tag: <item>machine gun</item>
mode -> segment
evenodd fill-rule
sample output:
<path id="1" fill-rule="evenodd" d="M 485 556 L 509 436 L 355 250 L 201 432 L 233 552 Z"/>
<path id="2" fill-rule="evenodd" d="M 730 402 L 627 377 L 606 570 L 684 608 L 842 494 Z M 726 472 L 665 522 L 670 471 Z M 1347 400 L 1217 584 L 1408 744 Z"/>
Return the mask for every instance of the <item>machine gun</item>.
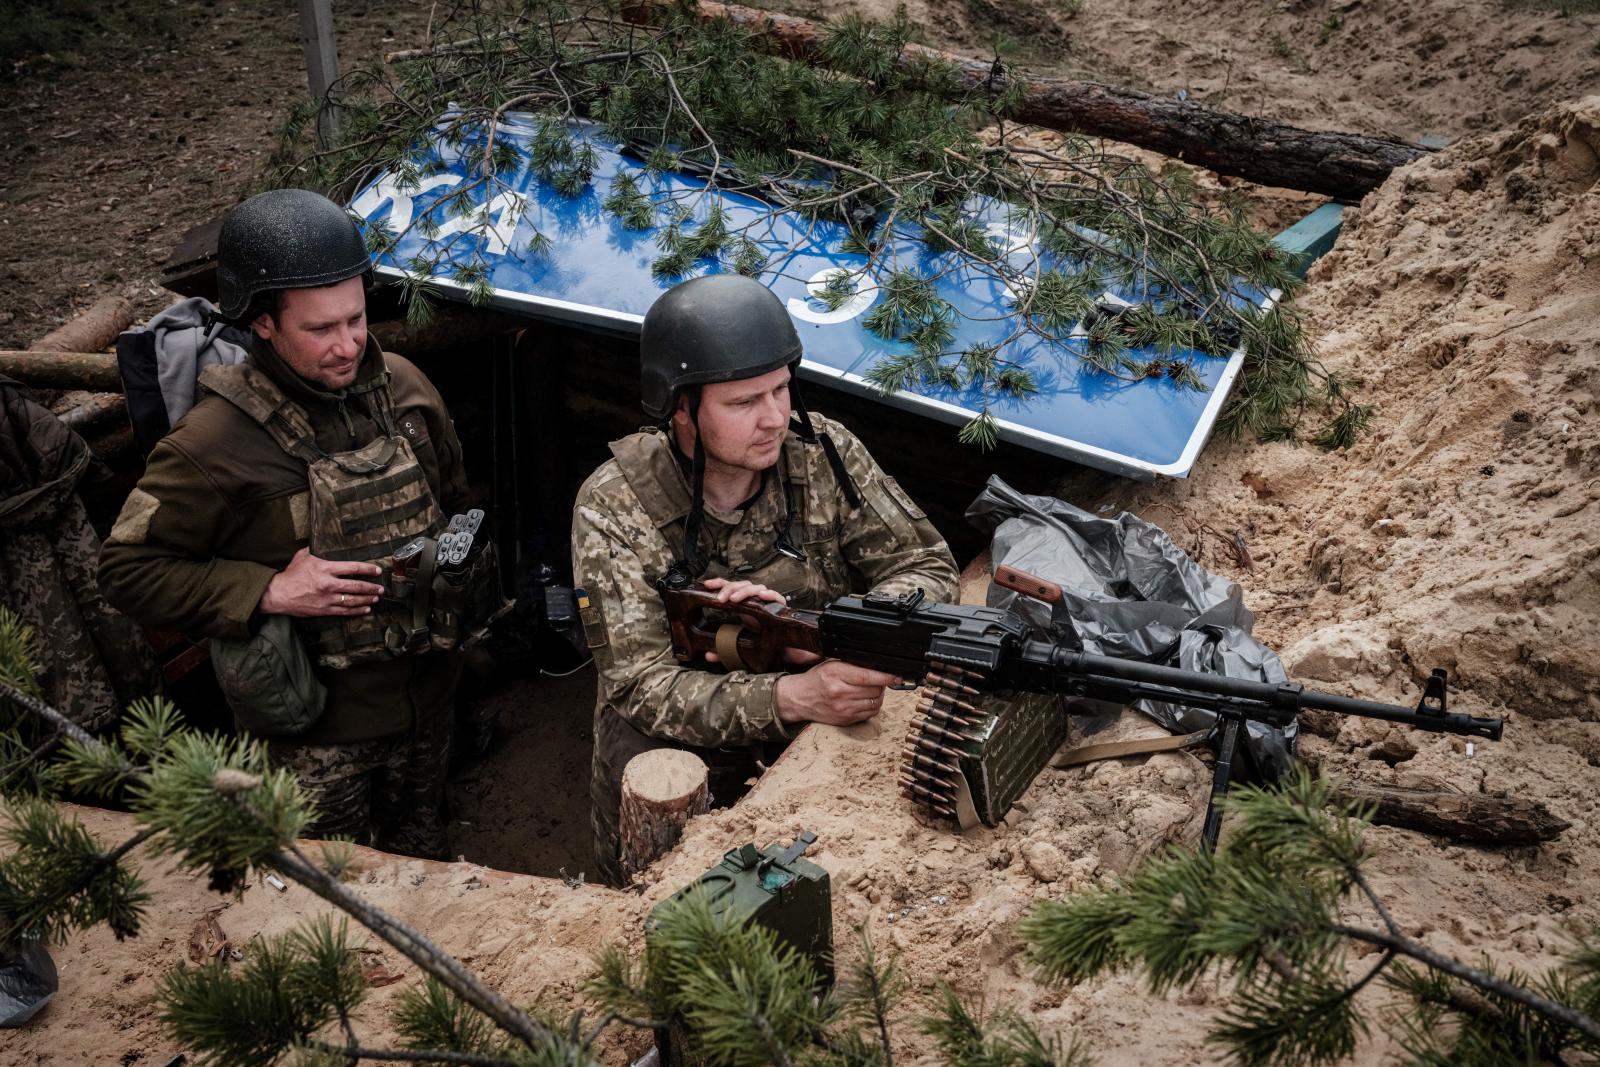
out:
<path id="1" fill-rule="evenodd" d="M 921 681 L 923 693 L 904 753 L 902 790 L 932 815 L 957 820 L 966 812 L 993 826 L 1043 767 L 1066 736 L 1065 715 L 996 715 L 974 700 L 989 690 L 1051 693 L 1123 704 L 1146 699 L 1209 710 L 1218 716 L 1213 731 L 1217 754 L 1203 835 L 1205 848 L 1214 848 L 1221 820 L 1215 801 L 1228 791 L 1240 731 L 1247 720 L 1284 727 L 1304 708 L 1384 720 L 1423 730 L 1500 740 L 1503 722 L 1446 711 L 1446 671 L 1434 669 L 1416 709 L 1309 690 L 1297 682 L 1272 683 L 1225 677 L 1079 651 L 1039 637 L 1021 616 L 1005 609 L 931 602 L 923 594 L 842 596 L 819 610 L 794 609 L 765 601 L 721 602 L 713 591 L 688 583 L 662 588 L 675 656 L 681 664 L 705 663 L 709 652 L 728 668 L 764 672 L 784 669 L 784 651 L 796 649 Z M 1059 599 L 1059 588 L 1016 570 L 1002 567 L 997 582 L 1047 602 Z"/>

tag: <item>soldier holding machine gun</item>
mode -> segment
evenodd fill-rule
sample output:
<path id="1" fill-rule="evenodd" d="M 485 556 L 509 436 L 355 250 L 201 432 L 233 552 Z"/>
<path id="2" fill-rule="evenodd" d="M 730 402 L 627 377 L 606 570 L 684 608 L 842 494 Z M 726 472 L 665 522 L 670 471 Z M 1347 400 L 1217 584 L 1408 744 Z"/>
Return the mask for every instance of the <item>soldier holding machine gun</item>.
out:
<path id="1" fill-rule="evenodd" d="M 720 651 L 725 674 L 683 668 L 673 657 L 659 587 L 703 580 L 717 602 L 817 606 L 850 591 L 875 590 L 891 595 L 921 590 L 932 600 L 951 599 L 958 583 L 953 556 L 928 519 L 842 425 L 807 413 L 791 378 L 802 354 L 800 340 L 783 304 L 758 281 L 735 275 L 713 275 L 684 282 L 658 299 L 644 318 L 641 339 L 643 407 L 661 426 L 612 443 L 613 456 L 579 490 L 572 531 L 575 579 L 588 590 L 582 623 L 599 672 L 591 794 L 597 863 L 607 881 L 618 881 L 618 816 L 623 768 L 635 754 L 666 746 L 689 748 L 707 762 L 713 799 L 730 803 L 754 773 L 807 720 L 847 726 L 878 714 L 885 687 L 900 680 L 894 673 L 798 653 L 759 667 L 740 662 L 732 645 Z"/>

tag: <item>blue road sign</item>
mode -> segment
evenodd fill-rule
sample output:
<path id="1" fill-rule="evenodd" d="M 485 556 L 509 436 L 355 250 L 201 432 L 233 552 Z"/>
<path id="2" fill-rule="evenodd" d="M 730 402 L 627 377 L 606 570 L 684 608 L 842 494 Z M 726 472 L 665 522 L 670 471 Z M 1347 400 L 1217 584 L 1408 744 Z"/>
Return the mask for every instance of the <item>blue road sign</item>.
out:
<path id="1" fill-rule="evenodd" d="M 846 227 L 781 211 L 749 196 L 708 191 L 705 180 L 688 173 L 649 174 L 643 164 L 589 128 L 575 131 L 593 146 L 598 162 L 588 187 L 577 197 L 561 196 L 528 163 L 527 146 L 535 131 L 532 119 L 520 115 L 498 127 L 496 139 L 519 148 L 521 168 L 473 194 L 477 210 L 456 214 L 440 202 L 480 174 L 481 136 L 453 148 L 436 139 L 427 149 L 429 164 L 407 180 L 387 171 L 352 200 L 353 213 L 401 238 L 376 264 L 378 273 L 401 278 L 414 257 L 445 253 L 433 281 L 442 295 L 466 300 L 470 286 L 452 278 L 450 264 L 482 263 L 492 294 L 488 303 L 535 317 L 636 334 L 645 311 L 660 294 L 684 277 L 725 269 L 711 259 L 697 261 L 683 277 L 654 277 L 657 230 L 631 230 L 601 206 L 617 174 L 631 174 L 656 205 L 680 204 L 702 221 L 715 200 L 727 212 L 728 228 L 751 238 L 770 261 L 760 277 L 787 305 L 805 346 L 801 375 L 951 424 L 966 423 L 983 404 L 977 392 L 925 384 L 884 396 L 866 378 L 873 364 L 908 347 L 870 333 L 862 323 L 882 294 L 869 278 L 858 277 L 852 298 L 831 310 L 818 296 L 840 270 L 862 271 L 868 257 L 846 249 Z M 958 310 L 953 351 L 977 344 L 1003 344 L 1000 355 L 1029 369 L 1039 390 L 1026 398 L 993 397 L 989 404 L 1002 440 L 1131 477 L 1186 476 L 1204 445 L 1244 359 L 1239 350 L 1226 358 L 1190 354 L 1204 390 L 1185 389 L 1160 376 L 1128 382 L 1088 367 L 1071 350 L 1081 339 L 1058 342 L 1016 328 L 1008 282 L 958 254 L 929 252 L 919 240 L 898 239 L 885 261 L 936 279 L 937 294 Z M 1035 251 L 1031 234 L 1019 231 L 1004 205 L 974 203 L 973 213 L 995 244 L 1025 275 L 1031 263 L 1065 271 L 1071 267 Z M 1101 299 L 1107 305 L 1137 302 L 1139 293 L 1112 285 Z M 1268 307 L 1279 294 L 1243 290 L 1239 299 Z M 536 234 L 549 239 L 543 251 L 529 247 Z"/>

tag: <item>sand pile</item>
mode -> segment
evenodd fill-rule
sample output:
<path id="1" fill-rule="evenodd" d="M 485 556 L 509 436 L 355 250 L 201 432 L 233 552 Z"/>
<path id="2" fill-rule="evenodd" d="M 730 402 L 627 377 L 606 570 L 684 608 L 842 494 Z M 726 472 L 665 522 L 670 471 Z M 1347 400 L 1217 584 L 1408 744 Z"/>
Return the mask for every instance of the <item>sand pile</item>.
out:
<path id="1" fill-rule="evenodd" d="M 1600 443 L 1594 397 L 1600 372 L 1600 166 L 1600 97 L 1554 108 L 1508 132 L 1474 138 L 1401 172 L 1365 202 L 1303 299 L 1329 365 L 1360 379 L 1362 398 L 1378 405 L 1372 434 L 1348 452 L 1328 456 L 1309 446 L 1214 444 L 1189 481 L 1139 487 L 1084 474 L 1062 491 L 1083 507 L 1126 507 L 1163 524 L 1214 569 L 1239 580 L 1260 616 L 1256 634 L 1283 651 L 1293 673 L 1320 687 L 1407 703 L 1432 665 L 1456 674 L 1458 708 L 1507 717 L 1506 741 L 1476 746 L 1357 720 L 1320 724 L 1306 751 L 1335 773 L 1378 782 L 1529 795 L 1574 824 L 1559 841 L 1533 849 L 1467 849 L 1394 828 L 1373 829 L 1375 886 L 1410 930 L 1443 952 L 1540 970 L 1554 957 L 1563 921 L 1596 921 L 1600 838 L 1594 819 L 1600 759 Z M 893 773 L 913 700 L 894 693 L 879 720 L 848 730 L 808 729 L 740 806 L 694 820 L 679 851 L 649 872 L 641 895 L 454 866 L 375 858 L 360 888 L 423 927 L 516 1001 L 571 1004 L 593 948 L 618 937 L 637 948 L 648 908 L 742 842 L 788 840 L 802 828 L 820 835 L 812 857 L 832 872 L 839 951 L 850 956 L 855 925 L 899 952 L 919 995 L 948 980 L 964 993 L 1031 1014 L 1043 1027 L 1081 1033 L 1106 1063 L 1185 1064 L 1215 1060 L 1202 1038 L 1221 993 L 1209 986 L 1154 1000 L 1128 975 L 1064 990 L 1031 979 L 1013 928 L 1032 903 L 1110 878 L 1170 840 L 1195 840 L 1209 776 L 1195 756 L 1174 754 L 1044 773 L 1005 826 L 960 834 L 920 823 L 896 794 Z M 150 930 L 122 946 L 101 929 L 75 939 L 61 954 L 62 1000 L 7 1043 L 18 1060 L 61 1064 L 115 1056 L 160 1063 L 173 1051 L 152 1020 L 150 980 L 188 955 L 190 935 L 220 901 L 190 879 L 162 875 Z M 254 935 L 279 932 L 320 905 L 297 887 L 283 894 L 258 886 L 217 918 L 234 946 L 247 953 Z M 361 1029 L 374 1045 L 385 1036 L 380 1007 L 416 975 L 392 950 L 373 957 L 376 992 Z M 1243 535 L 1255 563 L 1250 572 L 1225 553 L 1212 532 Z M 927 1041 L 908 1022 L 896 1035 L 903 1063 L 927 1051 Z M 98 812 L 89 817 L 114 840 L 127 818 Z M 641 1051 L 638 1038 L 607 1047 L 609 1062 Z"/>

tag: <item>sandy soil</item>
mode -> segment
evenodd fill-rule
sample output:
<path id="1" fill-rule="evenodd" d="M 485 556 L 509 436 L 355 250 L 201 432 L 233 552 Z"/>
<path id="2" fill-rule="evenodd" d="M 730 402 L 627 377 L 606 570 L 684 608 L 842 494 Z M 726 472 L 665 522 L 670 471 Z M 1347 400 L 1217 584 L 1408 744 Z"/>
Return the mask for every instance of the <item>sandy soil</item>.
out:
<path id="1" fill-rule="evenodd" d="M 1371 697 L 1409 702 L 1430 666 L 1452 669 L 1459 708 L 1507 717 L 1506 741 L 1476 747 L 1354 719 L 1306 738 L 1307 750 L 1333 772 L 1366 780 L 1528 795 L 1573 824 L 1560 840 L 1535 849 L 1468 849 L 1397 829 L 1374 829 L 1376 884 L 1402 922 L 1437 950 L 1540 970 L 1554 957 L 1563 922 L 1599 920 L 1596 798 L 1600 759 L 1600 451 L 1595 394 L 1600 385 L 1600 97 L 1579 98 L 1593 72 L 1594 21 L 1487 3 L 1403 5 L 1370 0 L 1340 4 L 1342 23 L 1317 45 L 1325 6 L 1227 3 L 1185 22 L 1163 0 L 1089 1 L 1071 20 L 1068 58 L 1248 109 L 1263 94 L 1277 102 L 1262 112 L 1315 125 L 1467 135 L 1448 149 L 1399 173 L 1363 203 L 1302 298 L 1328 365 L 1351 373 L 1378 410 L 1370 437 L 1331 457 L 1308 447 L 1214 442 L 1189 480 L 1142 487 L 1085 472 L 1064 479 L 1061 494 L 1081 505 L 1124 507 L 1162 523 L 1216 570 L 1240 580 L 1260 618 L 1257 631 L 1305 682 Z M 815 858 L 834 875 L 836 931 L 864 924 L 879 944 L 898 948 L 920 993 L 942 980 L 1086 1037 L 1107 1064 L 1208 1062 L 1200 1037 L 1221 996 L 1210 984 L 1158 1001 L 1125 976 L 1064 990 L 1036 984 L 1022 960 L 1013 924 L 1034 900 L 1113 877 L 1168 840 L 1192 840 L 1207 778 L 1193 756 L 1167 755 L 1044 775 L 1033 786 L 1015 825 L 958 835 L 916 822 L 891 780 L 910 704 L 896 695 L 878 721 L 849 731 L 809 729 L 739 807 L 694 820 L 680 849 L 647 874 L 641 895 L 456 865 L 368 856 L 361 890 L 426 929 L 515 1000 L 571 1003 L 593 948 L 618 937 L 636 947 L 647 908 L 740 842 L 786 840 L 803 826 L 820 834 Z M 24 82 L 6 123 L 4 310 L 4 344 L 38 335 L 107 287 L 148 285 L 153 258 L 188 220 L 237 198 L 241 173 L 160 175 L 105 163 L 85 181 L 88 148 L 45 119 L 83 84 Z M 149 987 L 161 970 L 187 959 L 192 931 L 222 900 L 152 862 L 158 900 L 144 936 L 120 945 L 102 930 L 76 936 L 60 952 L 61 1000 L 4 1045 L 11 1063 L 164 1062 L 175 1050 L 155 1024 Z M 135 158 L 129 130 L 162 133 L 195 121 L 140 117 L 168 87 L 178 57 L 150 52 L 151 70 L 126 80 L 127 104 L 94 111 L 107 160 Z M 319 908 L 302 890 L 256 887 L 216 917 L 235 948 Z M 289 84 L 245 77 L 239 128 L 206 127 L 211 161 L 231 152 Z M 96 219 L 105 174 L 131 178 L 102 226 L 75 229 L 76 246 L 47 249 L 66 215 Z M 377 987 L 362 1030 L 381 1041 L 383 1009 L 405 982 Z M 966 41 L 965 9 L 934 19 L 925 6 L 912 16 Z M 1244 536 L 1254 569 L 1242 568 L 1207 530 Z M 113 841 L 126 831 L 126 817 L 86 811 L 84 820 Z M 1305 72 L 1271 59 L 1275 33 L 1308 58 Z M 415 971 L 390 950 L 373 959 L 375 978 Z M 79 291 L 85 270 L 105 263 L 125 274 Z M 903 1025 L 896 1049 L 910 1061 L 926 1040 Z M 1203 70 L 1195 56 L 1227 47 L 1235 64 Z M 639 1051 L 636 1039 L 607 1046 L 608 1062 Z M 195 90 L 196 106 L 234 106 Z M 1375 1041 L 1359 1059 L 1372 1063 L 1387 1050 Z"/>

